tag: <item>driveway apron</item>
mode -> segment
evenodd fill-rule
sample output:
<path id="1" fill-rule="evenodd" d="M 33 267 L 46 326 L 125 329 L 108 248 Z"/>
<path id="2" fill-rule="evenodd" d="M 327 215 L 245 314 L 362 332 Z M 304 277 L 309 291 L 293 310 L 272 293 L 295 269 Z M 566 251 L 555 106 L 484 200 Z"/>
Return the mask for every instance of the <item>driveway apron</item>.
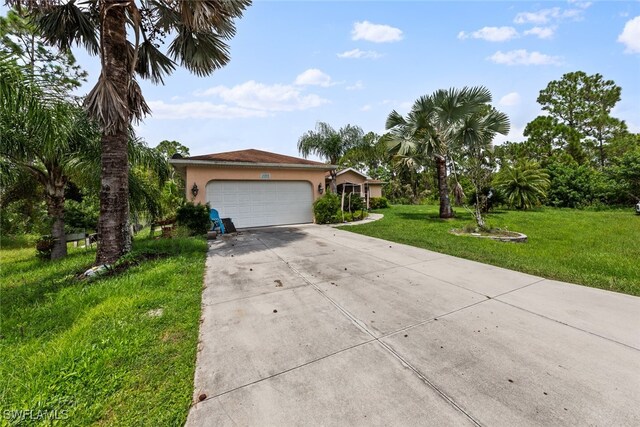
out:
<path id="1" fill-rule="evenodd" d="M 324 226 L 308 225 L 248 230 L 211 242 L 207 261 L 194 396 L 186 426 L 273 425 L 640 425 L 640 298 L 545 279 Z"/>

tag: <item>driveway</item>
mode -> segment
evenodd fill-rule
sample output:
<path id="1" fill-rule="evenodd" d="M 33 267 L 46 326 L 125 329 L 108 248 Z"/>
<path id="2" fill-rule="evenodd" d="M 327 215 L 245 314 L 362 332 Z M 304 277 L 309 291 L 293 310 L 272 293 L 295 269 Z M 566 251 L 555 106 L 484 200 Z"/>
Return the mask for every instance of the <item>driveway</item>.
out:
<path id="1" fill-rule="evenodd" d="M 640 425 L 640 298 L 554 281 L 323 226 L 308 225 L 245 231 L 237 236 L 212 242 L 207 261 L 194 400 L 186 425 L 191 426 L 261 425 Z"/>

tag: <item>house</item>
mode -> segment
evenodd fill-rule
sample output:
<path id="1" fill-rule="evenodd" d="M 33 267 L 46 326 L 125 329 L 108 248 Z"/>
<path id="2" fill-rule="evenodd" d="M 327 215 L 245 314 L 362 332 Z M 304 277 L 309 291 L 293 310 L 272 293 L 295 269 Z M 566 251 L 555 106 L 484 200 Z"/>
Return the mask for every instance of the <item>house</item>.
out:
<path id="1" fill-rule="evenodd" d="M 217 209 L 222 218 L 231 218 L 237 228 L 292 224 L 313 222 L 312 204 L 325 190 L 325 174 L 337 167 L 329 164 L 253 149 L 249 149 L 183 158 L 176 155 L 169 161 L 185 180 L 187 199 L 197 203 L 209 203 L 211 208 Z"/>
<path id="2" fill-rule="evenodd" d="M 353 193 L 365 199 L 366 208 L 369 208 L 369 204 L 370 198 L 382 197 L 382 187 L 385 182 L 373 179 L 362 173 L 352 168 L 348 168 L 338 172 L 336 177 L 337 195 Z M 327 188 L 331 188 L 331 177 L 328 172 L 325 176 L 325 185 Z"/>

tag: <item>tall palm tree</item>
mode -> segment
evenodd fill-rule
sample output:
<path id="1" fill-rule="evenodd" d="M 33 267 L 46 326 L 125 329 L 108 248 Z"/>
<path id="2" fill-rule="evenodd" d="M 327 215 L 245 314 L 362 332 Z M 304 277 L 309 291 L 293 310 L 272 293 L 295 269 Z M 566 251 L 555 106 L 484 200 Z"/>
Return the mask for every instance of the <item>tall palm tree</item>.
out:
<path id="1" fill-rule="evenodd" d="M 88 119 L 85 112 L 71 101 L 59 98 L 40 89 L 37 81 L 24 74 L 20 67 L 6 57 L 0 56 L 0 167 L 4 181 L 21 172 L 28 172 L 42 188 L 48 214 L 52 221 L 52 235 L 55 241 L 50 258 L 57 259 L 66 256 L 64 222 L 65 187 L 72 182 L 95 186 L 96 176 L 94 172 L 100 167 L 100 137 L 97 128 Z M 141 141 L 130 139 L 128 146 L 129 158 L 132 164 L 153 169 L 162 181 L 169 175 L 169 165 L 160 153 L 145 146 Z M 151 197 L 145 197 L 135 176 L 128 178 L 135 185 L 131 188 L 138 191 L 133 200 L 137 201 L 135 208 L 142 206 L 153 209 Z"/>
<path id="2" fill-rule="evenodd" d="M 127 150 L 130 122 L 141 119 L 150 112 L 136 80 L 136 75 L 157 84 L 163 83 L 163 78 L 174 70 L 177 62 L 198 76 L 205 76 L 226 65 L 230 61 L 229 46 L 225 43 L 235 35 L 234 19 L 240 17 L 245 9 L 251 4 L 251 0 L 89 0 L 79 5 L 73 0 L 7 0 L 8 4 L 28 10 L 46 39 L 64 49 L 70 48 L 72 44 L 82 45 L 91 53 L 99 56 L 101 63 L 101 73 L 96 85 L 86 97 L 85 107 L 91 117 L 99 122 L 102 130 L 100 212 L 98 229 L 99 241 L 96 263 L 112 263 L 123 254 L 130 250 L 128 188 L 129 164 Z M 167 46 L 167 55 L 160 50 L 161 46 Z M 165 38 L 171 37 L 172 41 L 165 43 Z"/>
<path id="3" fill-rule="evenodd" d="M 410 154 L 433 158 L 436 164 L 436 168 L 440 206 L 439 218 L 450 218 L 454 216 L 449 195 L 447 164 L 452 147 L 458 139 L 465 119 L 481 110 L 491 101 L 491 93 L 484 87 L 465 87 L 461 89 L 438 90 L 431 94 L 418 98 L 406 118 L 394 110 L 389 115 L 386 122 L 386 128 L 388 132 L 385 138 L 390 147 L 390 151 L 397 155 L 406 155 Z"/>
<path id="4" fill-rule="evenodd" d="M 323 122 L 317 122 L 315 131 L 308 131 L 299 138 L 298 145 L 298 150 L 305 158 L 312 154 L 316 155 L 327 160 L 331 165 L 337 165 L 342 157 L 352 148 L 358 145 L 362 144 L 364 133 L 360 127 L 356 126 L 347 125 L 341 128 L 337 131 L 328 124 Z M 336 178 L 336 170 L 330 170 L 331 182 L 331 192 L 337 193 Z"/>

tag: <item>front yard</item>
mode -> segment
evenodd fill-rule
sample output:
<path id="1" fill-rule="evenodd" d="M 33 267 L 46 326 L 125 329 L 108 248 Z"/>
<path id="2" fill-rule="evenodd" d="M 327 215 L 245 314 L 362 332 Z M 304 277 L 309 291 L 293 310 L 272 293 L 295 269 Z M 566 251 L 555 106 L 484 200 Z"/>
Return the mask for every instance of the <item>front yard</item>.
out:
<path id="1" fill-rule="evenodd" d="M 73 276 L 89 268 L 95 258 L 95 250 L 74 249 L 66 259 L 56 262 L 36 260 L 33 248 L 1 250 L 0 319 L 0 424 L 48 424 L 57 419 L 60 425 L 183 425 L 191 402 L 197 343 L 206 242 L 199 239 L 137 240 L 130 260 L 131 268 L 108 277 L 79 281 Z"/>
<path id="2" fill-rule="evenodd" d="M 547 208 L 531 211 L 498 211 L 489 215 L 488 220 L 492 226 L 525 233 L 530 239 L 524 244 L 498 242 L 479 238 L 456 236 L 449 233 L 450 229 L 463 227 L 473 222 L 471 215 L 461 208 L 456 209 L 457 218 L 450 220 L 439 220 L 437 206 L 420 205 L 414 206 L 397 205 L 376 212 L 384 213 L 384 219 L 372 223 L 342 228 L 346 230 L 427 249 L 548 278 L 640 296 L 640 216 L 635 215 L 632 210 L 589 211 Z"/>

